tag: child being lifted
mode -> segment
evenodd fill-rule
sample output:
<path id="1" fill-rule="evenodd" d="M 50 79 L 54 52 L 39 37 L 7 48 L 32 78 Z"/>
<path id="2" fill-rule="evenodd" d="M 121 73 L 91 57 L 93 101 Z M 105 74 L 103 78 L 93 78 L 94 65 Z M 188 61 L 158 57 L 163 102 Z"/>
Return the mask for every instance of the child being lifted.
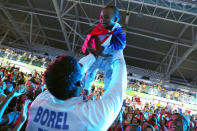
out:
<path id="1" fill-rule="evenodd" d="M 117 7 L 113 6 L 106 6 L 101 10 L 100 17 L 100 24 L 97 25 L 90 34 L 88 34 L 85 40 L 82 49 L 83 54 L 89 54 L 81 59 L 80 58 L 79 64 L 80 62 L 83 66 L 83 63 L 92 63 L 86 67 L 84 67 L 84 71 L 86 72 L 87 71 L 85 78 L 84 87 L 86 91 L 86 95 L 88 95 L 91 89 L 91 85 L 95 78 L 96 74 L 98 70 L 103 70 L 104 72 L 104 89 L 105 91 L 110 82 L 112 76 L 113 70 L 113 66 L 112 66 L 115 61 L 119 59 L 124 59 L 123 52 L 124 47 L 125 49 L 126 43 L 126 38 L 122 30 L 122 29 L 121 25 L 117 22 L 119 22 L 119 11 Z"/>

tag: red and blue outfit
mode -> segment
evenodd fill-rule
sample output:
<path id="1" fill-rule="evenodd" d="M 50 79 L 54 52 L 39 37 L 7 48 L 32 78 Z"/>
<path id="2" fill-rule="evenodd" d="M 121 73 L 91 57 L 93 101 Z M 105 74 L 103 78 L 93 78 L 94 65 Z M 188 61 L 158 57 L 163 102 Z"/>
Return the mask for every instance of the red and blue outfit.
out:
<path id="1" fill-rule="evenodd" d="M 98 70 L 103 70 L 105 78 L 104 89 L 109 85 L 113 71 L 113 63 L 118 59 L 124 59 L 123 52 L 124 47 L 125 49 L 126 43 L 126 38 L 123 32 L 122 28 L 119 23 L 116 23 L 112 29 L 113 30 L 109 30 L 105 28 L 100 24 L 97 25 L 90 34 L 88 34 L 85 40 L 82 48 L 82 52 L 85 54 L 86 53 L 88 48 L 92 48 L 96 51 L 98 46 L 103 46 L 104 48 L 101 55 L 99 55 L 96 59 L 91 53 L 85 57 L 84 57 L 78 62 L 82 64 L 87 62 L 92 63 L 86 67 L 85 66 L 84 72 L 88 71 L 87 72 L 85 78 L 84 86 L 86 90 L 90 91 L 92 82 L 94 81 L 96 74 Z M 97 45 L 95 37 L 97 37 L 99 39 L 100 43 L 99 44 L 101 45 Z M 88 62 L 90 61 L 92 61 L 93 62 Z"/>

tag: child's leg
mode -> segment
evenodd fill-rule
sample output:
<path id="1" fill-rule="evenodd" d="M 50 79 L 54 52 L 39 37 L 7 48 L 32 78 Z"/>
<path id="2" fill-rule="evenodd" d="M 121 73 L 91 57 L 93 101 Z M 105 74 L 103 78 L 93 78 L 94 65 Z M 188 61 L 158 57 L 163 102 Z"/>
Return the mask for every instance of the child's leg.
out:
<path id="1" fill-rule="evenodd" d="M 110 57 L 108 60 L 104 62 L 104 67 L 105 65 L 104 70 L 104 89 L 105 91 L 108 87 L 112 77 L 113 69 L 112 64 L 112 60 Z"/>
<path id="2" fill-rule="evenodd" d="M 84 81 L 85 79 L 84 84 L 84 89 L 89 91 L 88 92 L 89 94 L 91 89 L 92 83 L 94 81 L 96 74 L 98 70 L 98 65 L 97 67 L 96 61 L 87 71 L 86 75 Z"/>
<path id="3" fill-rule="evenodd" d="M 105 91 L 108 87 L 112 77 L 113 70 L 111 66 L 110 65 L 106 65 L 109 66 L 105 68 L 104 73 L 104 89 Z"/>

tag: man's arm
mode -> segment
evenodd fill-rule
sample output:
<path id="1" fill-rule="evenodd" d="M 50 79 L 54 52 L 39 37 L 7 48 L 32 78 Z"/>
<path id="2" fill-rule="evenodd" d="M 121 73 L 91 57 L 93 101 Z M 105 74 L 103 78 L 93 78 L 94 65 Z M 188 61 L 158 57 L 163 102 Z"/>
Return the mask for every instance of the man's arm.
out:
<path id="1" fill-rule="evenodd" d="M 10 93 L 9 93 L 7 97 L 3 99 L 2 103 L 0 105 L 0 119 L 1 119 L 3 115 L 5 110 L 10 102 L 13 98 L 18 96 L 22 94 L 22 90 L 24 90 L 18 86 Z"/>
<path id="2" fill-rule="evenodd" d="M 14 91 L 10 93 L 8 94 L 10 95 L 6 95 L 8 96 L 4 98 L 0 106 L 0 117 L 1 119 L 3 115 L 6 108 L 10 102 L 14 97 Z"/>
<path id="3" fill-rule="evenodd" d="M 28 108 L 27 108 L 29 103 L 31 102 L 29 99 L 25 101 L 23 105 L 23 108 L 21 110 L 21 116 L 18 123 L 17 124 L 14 128 L 9 131 L 20 131 L 25 122 L 26 122 L 27 118 L 27 114 Z"/>
<path id="4" fill-rule="evenodd" d="M 14 97 L 14 91 L 11 92 L 11 93 L 7 95 L 8 96 L 3 99 L 1 104 L 0 105 L 0 125 L 3 125 L 9 122 L 9 119 L 7 115 L 3 115 L 5 111 L 5 110 L 10 102 Z"/>
<path id="5" fill-rule="evenodd" d="M 84 122 L 90 123 L 91 127 L 94 128 L 99 127 L 105 129 L 109 127 L 118 115 L 118 114 L 120 111 L 123 101 L 124 98 L 127 85 L 127 76 L 126 65 L 124 59 L 122 59 L 124 58 L 116 60 L 113 64 L 113 70 L 112 79 L 109 85 L 110 86 L 105 89 L 107 89 L 104 95 L 100 100 L 92 101 L 88 101 L 85 105 L 81 107 L 84 112 L 80 115 L 84 115 L 81 117 L 85 119 Z"/>

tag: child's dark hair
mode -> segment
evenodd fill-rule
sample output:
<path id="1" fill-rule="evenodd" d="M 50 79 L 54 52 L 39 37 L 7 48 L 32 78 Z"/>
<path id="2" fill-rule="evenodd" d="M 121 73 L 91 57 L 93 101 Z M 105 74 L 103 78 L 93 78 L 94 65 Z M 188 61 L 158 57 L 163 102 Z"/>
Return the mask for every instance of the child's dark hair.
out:
<path id="1" fill-rule="evenodd" d="M 112 5 L 109 5 L 103 8 L 104 9 L 111 8 L 114 12 L 115 17 L 117 17 L 117 21 L 119 21 L 120 17 L 119 13 L 119 9 L 116 7 Z"/>

